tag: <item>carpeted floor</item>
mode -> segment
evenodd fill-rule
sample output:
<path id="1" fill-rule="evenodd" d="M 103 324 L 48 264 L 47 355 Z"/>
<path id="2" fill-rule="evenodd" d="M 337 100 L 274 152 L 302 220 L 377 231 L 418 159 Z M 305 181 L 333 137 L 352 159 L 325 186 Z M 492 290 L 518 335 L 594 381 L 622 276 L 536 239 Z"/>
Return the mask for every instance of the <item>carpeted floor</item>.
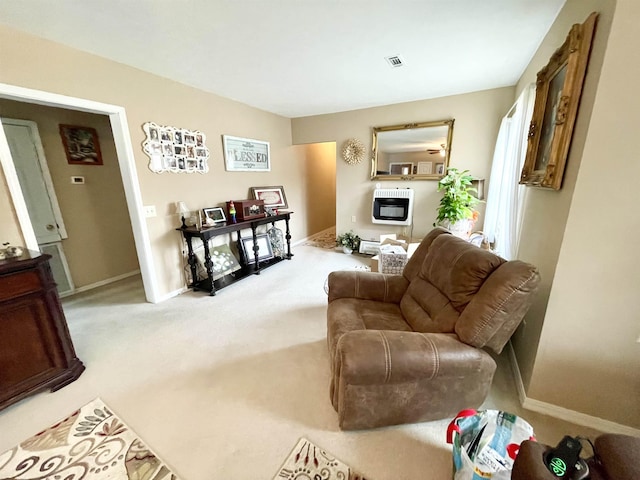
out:
<path id="1" fill-rule="evenodd" d="M 345 433 L 338 428 L 337 416 L 329 400 L 329 362 L 326 343 L 326 296 L 323 287 L 329 271 L 366 266 L 368 258 L 310 246 L 293 246 L 294 257 L 222 290 L 214 298 L 200 292 L 188 292 L 157 305 L 145 303 L 139 277 L 64 299 L 63 306 L 78 356 L 86 365 L 86 372 L 76 381 L 56 392 L 34 395 L 0 412 L 0 452 L 8 449 L 98 397 L 122 417 L 177 476 L 184 480 L 256 480 L 273 478 L 294 445 L 303 436 L 371 480 L 417 479 L 447 480 L 451 478 L 451 447 L 444 442 L 448 420 Z M 499 367 L 486 407 L 502 409 L 520 415 L 532 424 L 539 440 L 555 444 L 566 434 L 591 434 L 584 429 L 520 409 L 506 353 L 498 358 Z"/>

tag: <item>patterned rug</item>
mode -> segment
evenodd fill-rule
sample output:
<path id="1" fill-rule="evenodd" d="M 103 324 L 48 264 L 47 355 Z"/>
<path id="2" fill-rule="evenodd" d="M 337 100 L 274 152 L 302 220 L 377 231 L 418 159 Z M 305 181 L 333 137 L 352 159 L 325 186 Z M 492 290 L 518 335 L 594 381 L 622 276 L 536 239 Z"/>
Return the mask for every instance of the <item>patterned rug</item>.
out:
<path id="1" fill-rule="evenodd" d="M 107 407 L 100 399 L 96 399 L 75 412 L 60 422 L 28 439 L 12 449 L 0 454 L 0 479 L 31 480 L 41 479 L 64 480 L 176 480 L 177 478 L 161 460 L 157 458 L 132 430 Z"/>
<path id="2" fill-rule="evenodd" d="M 304 438 L 301 438 L 277 473 L 272 480 L 366 480 L 366 478 L 352 470 L 349 466 L 337 459 L 331 454 Z"/>
<path id="3" fill-rule="evenodd" d="M 313 246 L 321 248 L 330 249 L 336 249 L 336 232 L 335 227 L 333 227 L 310 237 L 303 245 Z"/>

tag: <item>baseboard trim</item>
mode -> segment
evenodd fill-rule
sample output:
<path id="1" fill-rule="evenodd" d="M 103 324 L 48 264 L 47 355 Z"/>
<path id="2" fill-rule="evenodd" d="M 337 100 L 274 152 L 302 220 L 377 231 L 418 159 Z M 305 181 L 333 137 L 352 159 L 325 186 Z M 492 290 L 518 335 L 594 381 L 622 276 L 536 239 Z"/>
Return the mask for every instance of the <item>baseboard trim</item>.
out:
<path id="1" fill-rule="evenodd" d="M 640 429 L 638 429 L 569 409 L 553 404 L 527 397 L 516 355 L 511 342 L 508 342 L 508 350 L 511 362 L 511 365 L 521 406 L 525 409 L 554 417 L 574 424 L 588 427 L 605 432 L 629 435 L 638 437 L 640 434 Z"/>
<path id="2" fill-rule="evenodd" d="M 103 280 L 91 284 L 76 288 L 75 290 L 60 294 L 60 297 L 63 298 L 67 297 L 90 290 L 106 285 L 140 274 L 142 272 L 138 269 L 133 271 Z"/>
<path id="3" fill-rule="evenodd" d="M 188 287 L 185 286 L 181 288 L 168 293 L 160 297 L 157 303 L 164 302 L 162 301 L 168 300 L 177 296 L 190 290 Z"/>

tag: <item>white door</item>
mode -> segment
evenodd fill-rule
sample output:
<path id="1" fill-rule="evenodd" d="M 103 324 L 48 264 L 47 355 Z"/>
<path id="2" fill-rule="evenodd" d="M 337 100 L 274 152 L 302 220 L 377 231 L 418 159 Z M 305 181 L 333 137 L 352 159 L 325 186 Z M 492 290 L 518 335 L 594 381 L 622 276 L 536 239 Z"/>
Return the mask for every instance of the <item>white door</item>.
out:
<path id="1" fill-rule="evenodd" d="M 36 122 L 2 118 L 2 122 L 20 186 L 40 251 L 52 255 L 50 262 L 51 270 L 61 296 L 72 293 L 75 288 L 73 283 L 62 247 L 61 240 L 67 236 L 59 206 L 55 194 L 52 181 L 42 146 Z"/>
<path id="2" fill-rule="evenodd" d="M 51 179 L 35 122 L 2 118 L 2 122 L 25 201 L 38 244 L 53 243 L 67 237 L 59 207 L 55 195 Z"/>

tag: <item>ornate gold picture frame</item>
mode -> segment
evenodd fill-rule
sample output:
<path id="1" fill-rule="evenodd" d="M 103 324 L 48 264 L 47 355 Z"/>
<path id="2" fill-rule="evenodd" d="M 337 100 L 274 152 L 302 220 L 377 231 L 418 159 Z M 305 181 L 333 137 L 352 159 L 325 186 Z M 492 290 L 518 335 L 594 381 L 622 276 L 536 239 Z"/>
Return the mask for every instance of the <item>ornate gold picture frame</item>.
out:
<path id="1" fill-rule="evenodd" d="M 577 114 L 598 13 L 592 13 L 583 24 L 574 24 L 563 45 L 555 52 L 546 66 L 538 72 L 534 109 L 529 131 L 526 157 L 519 184 L 551 188 L 557 190 L 561 189 L 563 176 Z"/>

